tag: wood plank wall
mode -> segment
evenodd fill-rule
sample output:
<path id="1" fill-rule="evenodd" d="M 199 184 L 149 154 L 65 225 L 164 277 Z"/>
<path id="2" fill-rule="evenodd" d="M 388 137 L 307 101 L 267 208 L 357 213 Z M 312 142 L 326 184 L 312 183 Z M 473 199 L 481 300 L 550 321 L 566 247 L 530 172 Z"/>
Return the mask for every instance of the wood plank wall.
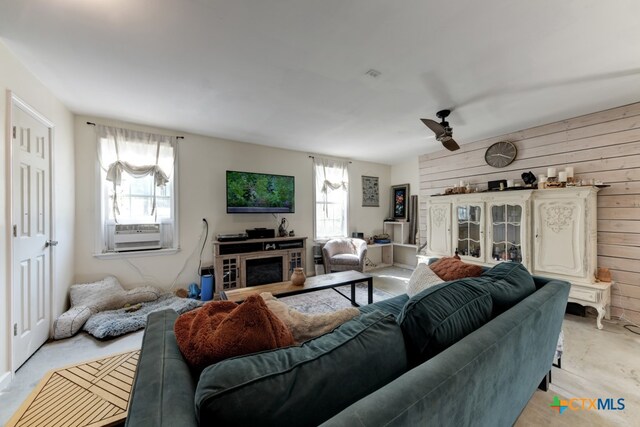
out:
<path id="1" fill-rule="evenodd" d="M 600 191 L 598 195 L 598 267 L 610 267 L 615 284 L 612 291 L 612 316 L 622 316 L 636 323 L 640 323 L 640 102 L 629 105 L 582 116 L 462 145 L 461 149 L 455 152 L 443 150 L 421 156 L 419 164 L 420 182 L 420 228 L 421 244 L 426 240 L 426 219 L 425 202 L 429 195 L 442 193 L 446 187 L 452 187 L 461 180 L 486 187 L 486 181 L 500 179 L 520 179 L 521 173 L 531 170 L 535 175 L 546 174 L 546 167 L 554 166 L 561 170 L 566 166 L 574 166 L 576 178 L 600 180 L 612 186 Z M 519 151 L 516 160 L 506 168 L 498 169 L 486 165 L 484 158 L 485 150 L 493 143 L 502 140 L 512 141 Z"/>

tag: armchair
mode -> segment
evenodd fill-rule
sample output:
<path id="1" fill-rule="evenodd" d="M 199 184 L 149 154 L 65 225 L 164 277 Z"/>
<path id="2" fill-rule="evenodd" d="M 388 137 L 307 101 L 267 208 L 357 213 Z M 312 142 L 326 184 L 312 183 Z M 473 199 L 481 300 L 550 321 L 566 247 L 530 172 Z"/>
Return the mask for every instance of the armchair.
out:
<path id="1" fill-rule="evenodd" d="M 344 238 L 340 239 L 334 239 L 330 240 L 324 245 L 322 250 L 325 273 L 329 273 L 339 271 L 355 270 L 360 272 L 364 272 L 364 267 L 367 251 L 367 245 L 364 240 L 355 238 Z"/>

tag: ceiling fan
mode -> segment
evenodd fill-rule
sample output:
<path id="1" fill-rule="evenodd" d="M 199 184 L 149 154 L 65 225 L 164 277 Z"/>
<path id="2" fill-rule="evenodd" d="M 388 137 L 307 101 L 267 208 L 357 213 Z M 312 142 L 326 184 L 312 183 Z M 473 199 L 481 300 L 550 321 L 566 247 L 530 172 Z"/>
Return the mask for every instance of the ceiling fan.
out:
<path id="1" fill-rule="evenodd" d="M 445 118 L 450 115 L 451 110 L 446 110 L 437 111 L 436 116 L 441 119 L 440 123 L 430 119 L 421 119 L 421 121 L 435 133 L 436 140 L 440 141 L 447 150 L 452 151 L 458 150 L 460 147 L 452 137 L 452 130 Z"/>

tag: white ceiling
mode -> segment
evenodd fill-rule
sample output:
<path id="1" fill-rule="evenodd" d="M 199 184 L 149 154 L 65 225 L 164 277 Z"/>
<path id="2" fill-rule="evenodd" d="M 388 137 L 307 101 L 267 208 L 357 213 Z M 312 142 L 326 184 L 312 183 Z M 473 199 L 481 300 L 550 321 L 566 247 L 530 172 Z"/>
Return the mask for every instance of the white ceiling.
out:
<path id="1" fill-rule="evenodd" d="M 442 147 L 418 118 L 434 118 L 437 110 L 449 107 L 455 109 L 449 119 L 459 144 L 626 104 L 640 101 L 640 2 L 636 0 L 441 1 L 429 0 L 227 0 L 0 0 L 0 37 L 19 59 L 75 113 L 100 116 L 246 142 L 390 164 Z M 382 73 L 375 79 L 364 74 L 371 68 Z"/>

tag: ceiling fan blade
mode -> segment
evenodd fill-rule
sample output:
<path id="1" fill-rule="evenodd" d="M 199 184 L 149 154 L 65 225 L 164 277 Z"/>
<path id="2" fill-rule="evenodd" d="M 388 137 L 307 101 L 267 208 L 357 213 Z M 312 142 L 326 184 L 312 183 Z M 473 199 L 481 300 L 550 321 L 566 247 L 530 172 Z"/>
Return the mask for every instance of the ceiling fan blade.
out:
<path id="1" fill-rule="evenodd" d="M 436 138 L 440 138 L 446 134 L 446 131 L 444 127 L 439 123 L 433 120 L 429 119 L 419 119 L 436 134 Z"/>
<path id="2" fill-rule="evenodd" d="M 460 147 L 457 143 L 452 137 L 448 136 L 441 139 L 440 140 L 445 148 L 450 151 L 455 151 L 459 149 Z"/>

